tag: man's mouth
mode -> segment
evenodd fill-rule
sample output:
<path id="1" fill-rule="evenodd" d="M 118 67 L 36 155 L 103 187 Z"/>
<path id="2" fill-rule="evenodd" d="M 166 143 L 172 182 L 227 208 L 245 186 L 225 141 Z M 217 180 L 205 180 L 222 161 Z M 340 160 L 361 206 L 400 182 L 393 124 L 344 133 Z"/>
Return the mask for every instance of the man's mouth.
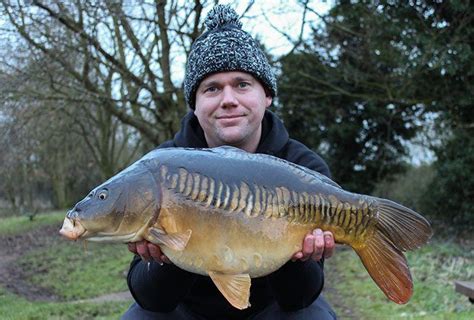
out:
<path id="1" fill-rule="evenodd" d="M 217 116 L 217 119 L 234 119 L 246 116 L 242 114 L 237 114 L 235 115 L 223 115 Z"/>

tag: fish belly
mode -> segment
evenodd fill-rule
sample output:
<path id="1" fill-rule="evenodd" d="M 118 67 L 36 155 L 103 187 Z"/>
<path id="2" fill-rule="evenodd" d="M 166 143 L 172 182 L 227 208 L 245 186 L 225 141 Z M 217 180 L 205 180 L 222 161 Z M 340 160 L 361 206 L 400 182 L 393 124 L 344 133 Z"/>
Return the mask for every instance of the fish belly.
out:
<path id="1" fill-rule="evenodd" d="M 299 226 L 291 225 L 284 219 L 274 219 L 254 218 L 250 219 L 241 213 L 226 213 L 219 210 L 204 210 L 196 206 L 181 204 L 177 205 L 176 201 L 169 201 L 167 206 L 161 209 L 160 222 L 167 232 L 185 232 L 191 230 L 192 234 L 184 250 L 179 251 L 166 247 L 162 247 L 163 253 L 177 266 L 188 271 L 204 275 L 210 271 L 228 274 L 249 274 L 252 278 L 264 276 L 276 270 L 288 261 L 295 252 L 301 250 L 302 240 L 308 230 L 308 226 Z"/>

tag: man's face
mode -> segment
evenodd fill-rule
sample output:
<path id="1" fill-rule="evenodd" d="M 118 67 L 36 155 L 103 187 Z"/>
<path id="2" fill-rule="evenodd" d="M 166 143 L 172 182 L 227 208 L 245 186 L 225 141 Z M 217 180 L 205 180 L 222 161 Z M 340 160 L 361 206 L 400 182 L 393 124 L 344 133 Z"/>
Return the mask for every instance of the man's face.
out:
<path id="1" fill-rule="evenodd" d="M 196 92 L 196 100 L 195 113 L 204 132 L 209 147 L 215 147 L 223 145 L 228 145 L 235 146 L 250 152 L 254 152 L 257 146 L 261 136 L 261 124 L 265 110 L 271 104 L 272 100 L 271 96 L 267 96 L 261 83 L 248 73 L 232 71 L 234 72 L 222 72 L 210 75 L 201 82 Z"/>

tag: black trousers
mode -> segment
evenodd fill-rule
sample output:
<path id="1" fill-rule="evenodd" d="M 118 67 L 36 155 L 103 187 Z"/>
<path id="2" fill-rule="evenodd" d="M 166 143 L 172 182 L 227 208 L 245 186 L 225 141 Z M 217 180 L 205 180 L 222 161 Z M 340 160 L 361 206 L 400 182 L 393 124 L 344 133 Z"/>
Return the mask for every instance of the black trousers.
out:
<path id="1" fill-rule="evenodd" d="M 256 315 L 250 317 L 249 320 L 332 320 L 337 318 L 334 312 L 330 306 L 321 295 L 310 306 L 296 311 L 288 312 L 281 310 L 277 303 L 273 303 Z M 151 312 L 141 308 L 138 304 L 134 303 L 131 306 L 121 318 L 123 320 L 133 320 L 137 319 L 144 320 L 205 320 L 200 317 L 193 314 L 182 305 L 179 305 L 174 311 L 167 313 L 163 313 Z"/>

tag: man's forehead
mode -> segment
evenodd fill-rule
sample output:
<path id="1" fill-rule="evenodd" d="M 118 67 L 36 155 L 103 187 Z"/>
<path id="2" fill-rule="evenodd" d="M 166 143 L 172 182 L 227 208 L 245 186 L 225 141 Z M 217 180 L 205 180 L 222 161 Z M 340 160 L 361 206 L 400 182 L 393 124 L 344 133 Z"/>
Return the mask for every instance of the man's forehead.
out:
<path id="1" fill-rule="evenodd" d="M 204 78 L 201 82 L 202 83 L 200 84 L 205 83 L 228 80 L 243 79 L 252 80 L 256 80 L 256 79 L 252 74 L 244 72 L 238 71 L 226 71 L 224 72 L 220 72 L 212 74 Z"/>

